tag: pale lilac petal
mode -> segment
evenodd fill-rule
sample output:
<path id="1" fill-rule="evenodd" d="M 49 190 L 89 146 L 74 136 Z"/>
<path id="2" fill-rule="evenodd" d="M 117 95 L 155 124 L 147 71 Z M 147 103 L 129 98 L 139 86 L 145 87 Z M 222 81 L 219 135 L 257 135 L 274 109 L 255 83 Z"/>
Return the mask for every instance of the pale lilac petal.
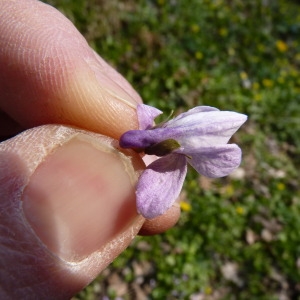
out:
<path id="1" fill-rule="evenodd" d="M 152 163 L 158 159 L 159 159 L 159 157 L 154 155 L 144 155 L 142 158 L 143 161 L 146 166 L 148 166 Z"/>
<path id="2" fill-rule="evenodd" d="M 154 120 L 158 115 L 162 114 L 162 111 L 159 110 L 154 107 L 143 104 L 138 104 L 137 108 L 137 112 L 139 124 L 139 129 L 142 130 L 148 129 L 152 127 L 154 124 Z"/>
<path id="3" fill-rule="evenodd" d="M 178 116 L 173 119 L 172 119 L 169 121 L 168 122 L 169 124 L 172 123 L 179 121 L 181 119 L 186 117 L 190 115 L 195 115 L 193 114 L 199 113 L 213 111 L 219 111 L 219 109 L 213 107 L 207 106 L 198 106 L 196 107 L 191 109 L 184 113 L 179 114 Z"/>
<path id="4" fill-rule="evenodd" d="M 180 115 L 176 118 L 165 123 L 163 127 L 159 127 L 147 130 L 131 131 L 125 133 L 121 138 L 120 145 L 125 148 L 146 148 L 156 143 L 169 139 L 173 139 L 177 141 L 185 151 L 189 151 L 189 148 L 198 148 L 226 144 L 232 136 L 246 120 L 247 116 L 242 114 L 226 111 L 220 111 L 211 107 L 201 106 L 190 110 L 186 113 Z M 146 112 L 148 108 L 143 111 Z M 144 107 L 145 105 L 140 106 Z"/>
<path id="5" fill-rule="evenodd" d="M 239 166 L 241 162 L 241 149 L 235 144 L 227 144 L 227 145 L 195 149 L 195 152 L 185 153 L 193 159 L 188 159 L 188 161 L 197 171 L 199 173 L 207 177 L 216 178 L 226 176 Z"/>
<path id="6" fill-rule="evenodd" d="M 179 116 L 176 118 L 167 122 L 164 127 L 171 128 L 180 128 L 184 130 L 188 130 L 190 129 L 197 130 L 201 128 L 205 128 L 214 124 L 215 123 L 219 123 L 216 127 L 222 129 L 221 127 L 225 126 L 230 128 L 233 127 L 240 126 L 246 121 L 247 117 L 246 115 L 230 111 L 220 111 L 216 110 L 214 111 L 200 112 L 196 112 L 192 114 L 188 114 L 184 117 Z"/>
<path id="7" fill-rule="evenodd" d="M 210 111 L 206 112 L 197 112 L 194 114 L 189 114 L 184 118 L 168 121 L 164 129 L 171 129 L 166 133 L 164 133 L 166 138 L 171 138 L 177 140 L 184 148 L 195 147 L 199 148 L 217 145 L 226 144 L 232 136 L 247 119 L 247 116 L 239 113 L 226 111 Z"/>
<path id="8" fill-rule="evenodd" d="M 145 148 L 156 143 L 169 139 L 173 139 L 177 141 L 185 151 L 189 151 L 190 148 L 195 148 L 199 149 L 203 147 L 208 147 L 227 143 L 231 137 L 247 119 L 245 115 L 233 112 L 213 111 L 201 113 L 190 115 L 180 121 L 178 126 L 174 123 L 169 127 L 170 120 L 164 128 L 157 128 L 150 130 L 139 130 L 126 132 L 121 138 L 120 145 L 125 148 L 128 147 Z"/>
<path id="9" fill-rule="evenodd" d="M 148 219 L 151 219 L 163 214 L 171 207 L 179 195 L 187 172 L 187 164 L 185 155 L 171 154 L 152 162 L 141 175 L 137 184 L 136 196 L 137 198 L 137 206 L 138 212 Z"/>

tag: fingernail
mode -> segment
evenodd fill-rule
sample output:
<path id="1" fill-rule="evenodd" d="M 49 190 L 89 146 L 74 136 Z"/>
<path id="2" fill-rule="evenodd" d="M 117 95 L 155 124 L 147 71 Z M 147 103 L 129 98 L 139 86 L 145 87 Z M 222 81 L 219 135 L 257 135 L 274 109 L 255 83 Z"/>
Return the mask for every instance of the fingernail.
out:
<path id="1" fill-rule="evenodd" d="M 120 155 L 105 145 L 95 144 L 87 138 L 76 137 L 59 147 L 42 162 L 31 177 L 30 181 L 23 194 L 23 208 L 25 217 L 33 230 L 42 243 L 54 254 L 66 261 L 79 261 L 103 247 L 130 224 L 137 216 L 135 203 L 134 184 L 125 164 Z"/>

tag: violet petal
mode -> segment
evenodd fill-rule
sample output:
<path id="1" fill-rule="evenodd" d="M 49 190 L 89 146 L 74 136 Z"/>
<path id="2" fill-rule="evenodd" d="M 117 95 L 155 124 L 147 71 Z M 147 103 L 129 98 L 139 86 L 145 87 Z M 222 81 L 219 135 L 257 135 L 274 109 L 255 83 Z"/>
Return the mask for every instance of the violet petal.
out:
<path id="1" fill-rule="evenodd" d="M 245 115 L 233 112 L 219 111 L 207 111 L 209 112 L 197 113 L 193 115 L 189 115 L 185 118 L 180 119 L 176 122 L 173 122 L 175 119 L 166 123 L 163 128 L 157 128 L 149 130 L 138 130 L 126 132 L 120 139 L 120 145 L 125 148 L 127 147 L 146 148 L 152 145 L 168 139 L 173 139 L 177 141 L 183 149 L 183 153 L 188 152 L 190 147 L 199 149 L 203 147 L 208 147 L 216 145 L 226 144 L 231 137 L 246 120 L 247 118 Z"/>
<path id="2" fill-rule="evenodd" d="M 142 174 L 139 179 L 136 192 L 138 212 L 148 219 L 151 219 L 163 214 L 169 209 L 176 200 L 180 192 L 186 175 L 187 169 L 186 157 L 184 155 L 170 154 L 159 159 L 150 164 Z"/>
<path id="3" fill-rule="evenodd" d="M 126 132 L 121 138 L 120 143 L 121 147 L 126 148 L 146 148 L 152 145 L 168 139 L 174 139 L 179 143 L 184 151 L 189 151 L 189 148 L 195 148 L 208 147 L 216 145 L 226 144 L 231 137 L 246 120 L 247 118 L 245 115 L 233 112 L 222 111 L 209 107 L 205 107 L 197 107 L 185 113 L 180 115 L 176 118 L 165 123 L 162 127 L 145 130 L 138 130 Z"/>
<path id="4" fill-rule="evenodd" d="M 187 160 L 197 171 L 199 173 L 207 177 L 216 178 L 226 176 L 239 166 L 241 161 L 241 149 L 235 144 L 228 144 L 226 145 L 209 147 L 197 149 L 196 148 L 194 153 L 192 152 L 185 153 L 192 158 Z"/>
<path id="5" fill-rule="evenodd" d="M 121 147 L 124 148 L 138 148 L 143 149 L 162 141 L 165 140 L 165 136 L 160 134 L 159 135 L 159 130 L 155 129 L 156 130 L 131 130 L 124 133 L 121 137 L 119 142 Z"/>
<path id="6" fill-rule="evenodd" d="M 198 106 L 191 109 L 186 112 L 180 114 L 176 117 L 168 122 L 169 123 L 177 122 L 179 120 L 183 118 L 185 118 L 190 115 L 195 115 L 193 114 L 199 113 L 213 111 L 219 111 L 219 109 L 213 107 L 207 106 Z"/>
<path id="7" fill-rule="evenodd" d="M 226 111 L 209 111 L 207 112 L 200 112 L 188 115 L 184 118 L 176 119 L 169 121 L 166 125 L 164 129 L 169 129 L 169 131 L 164 133 L 165 138 L 171 138 L 176 140 L 181 144 L 183 148 L 196 147 L 198 148 L 222 144 L 226 144 L 232 136 L 246 120 L 247 116 L 238 113 Z"/>
<path id="8" fill-rule="evenodd" d="M 154 120 L 158 115 L 162 114 L 162 111 L 159 110 L 154 107 L 143 104 L 138 104 L 137 108 L 137 112 L 139 124 L 139 129 L 142 130 L 148 129 L 152 127 L 154 124 Z"/>

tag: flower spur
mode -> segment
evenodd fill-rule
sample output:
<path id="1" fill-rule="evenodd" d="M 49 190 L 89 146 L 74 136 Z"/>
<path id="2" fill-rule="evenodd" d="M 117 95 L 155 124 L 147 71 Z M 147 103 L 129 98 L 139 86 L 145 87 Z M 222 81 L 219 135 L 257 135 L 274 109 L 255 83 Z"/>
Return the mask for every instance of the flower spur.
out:
<path id="1" fill-rule="evenodd" d="M 230 138 L 246 120 L 247 116 L 235 112 L 223 111 L 207 106 L 199 106 L 179 115 L 175 118 L 153 127 L 154 118 L 163 112 L 153 107 L 141 104 L 137 108 L 137 112 L 140 129 L 125 132 L 120 139 L 120 147 L 125 148 L 133 148 L 146 154 L 160 157 L 149 165 L 141 175 L 136 186 L 137 208 L 138 212 L 148 219 L 154 218 L 166 212 L 176 200 L 181 190 L 186 175 L 188 162 L 199 173 L 207 177 L 214 178 L 226 176 L 239 166 L 241 161 L 241 149 L 235 144 L 227 144 Z"/>

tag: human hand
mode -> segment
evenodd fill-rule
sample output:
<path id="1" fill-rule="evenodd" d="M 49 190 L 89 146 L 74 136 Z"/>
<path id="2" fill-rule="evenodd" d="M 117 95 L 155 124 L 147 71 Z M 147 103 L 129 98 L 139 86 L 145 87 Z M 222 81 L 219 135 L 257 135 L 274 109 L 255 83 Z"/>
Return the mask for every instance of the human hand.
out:
<path id="1" fill-rule="evenodd" d="M 3 141 L 0 145 L 0 196 L 0 254 L 0 299 L 67 299 L 86 285 L 118 255 L 125 249 L 140 229 L 146 234 L 160 232 L 173 225 L 178 217 L 178 208 L 173 208 L 164 216 L 150 222 L 137 215 L 135 204 L 134 185 L 144 165 L 139 155 L 131 151 L 122 152 L 116 149 L 118 139 L 125 131 L 138 128 L 135 106 L 142 101 L 123 77 L 110 67 L 107 63 L 91 50 L 84 39 L 69 21 L 53 8 L 40 2 L 32 0 L 14 1 L 0 1 L 0 134 Z M 17 135 L 9 140 L 5 138 Z"/>

